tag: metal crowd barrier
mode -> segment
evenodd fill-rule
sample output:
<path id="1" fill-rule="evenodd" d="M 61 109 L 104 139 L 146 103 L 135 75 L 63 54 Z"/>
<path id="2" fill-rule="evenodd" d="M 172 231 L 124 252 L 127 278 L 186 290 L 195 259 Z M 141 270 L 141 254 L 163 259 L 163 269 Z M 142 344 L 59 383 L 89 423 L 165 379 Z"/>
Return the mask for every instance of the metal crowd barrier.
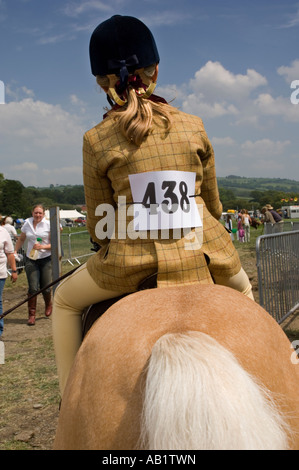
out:
<path id="1" fill-rule="evenodd" d="M 64 263 L 68 263 L 73 266 L 75 263 L 79 264 L 83 261 L 85 262 L 86 258 L 95 253 L 91 249 L 93 246 L 90 241 L 90 236 L 88 231 L 81 231 L 67 234 L 61 234 L 62 261 Z M 26 248 L 27 242 L 25 241 L 24 245 L 18 252 L 21 256 L 19 261 L 16 262 L 18 272 L 20 273 L 24 269 Z"/>
<path id="2" fill-rule="evenodd" d="M 278 323 L 282 323 L 288 316 L 299 308 L 299 230 L 263 235 L 257 238 L 256 243 L 256 251 L 259 291 L 260 305 L 268 311 Z"/>
<path id="3" fill-rule="evenodd" d="M 61 240 L 62 262 L 71 264 L 73 267 L 74 263 L 81 264 L 82 258 L 85 258 L 95 253 L 91 251 L 92 245 L 90 241 L 90 237 L 89 232 L 85 230 L 86 231 L 74 232 L 67 234 L 63 233 L 61 236 Z"/>
<path id="4" fill-rule="evenodd" d="M 264 226 L 264 234 L 269 234 L 285 232 L 296 230 L 299 230 L 299 222 L 294 222 L 287 220 L 283 220 L 283 222 L 274 224 L 269 223 L 265 223 Z"/>

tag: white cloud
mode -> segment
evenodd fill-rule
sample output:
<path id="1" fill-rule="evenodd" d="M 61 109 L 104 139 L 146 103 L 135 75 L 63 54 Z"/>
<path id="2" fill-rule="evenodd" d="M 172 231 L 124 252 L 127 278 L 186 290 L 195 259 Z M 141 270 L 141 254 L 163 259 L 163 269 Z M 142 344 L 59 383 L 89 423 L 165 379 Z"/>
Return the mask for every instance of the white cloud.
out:
<path id="1" fill-rule="evenodd" d="M 234 74 L 228 70 L 219 62 L 208 61 L 202 68 L 195 73 L 195 77 L 191 79 L 185 92 L 185 97 L 182 101 L 183 111 L 201 115 L 205 119 L 226 116 L 238 116 L 250 98 L 251 93 L 260 87 L 267 85 L 267 79 L 253 69 L 248 69 L 245 74 Z"/>
<path id="2" fill-rule="evenodd" d="M 51 170 L 47 169 L 43 169 L 43 174 L 48 175 L 53 175 L 58 174 L 61 172 L 76 175 L 82 175 L 82 166 L 80 165 L 78 166 L 73 166 L 57 168 L 57 167 Z"/>
<path id="3" fill-rule="evenodd" d="M 37 40 L 37 44 L 42 45 L 54 44 L 65 41 L 70 41 L 74 39 L 75 38 L 74 34 L 71 33 L 73 32 L 67 32 L 67 33 L 51 35 L 45 35 L 41 37 Z"/>
<path id="4" fill-rule="evenodd" d="M 290 102 L 291 90 L 288 96 L 276 96 L 268 91 L 268 80 L 256 71 L 251 69 L 247 70 L 246 74 L 234 74 L 218 62 L 209 61 L 197 72 L 192 80 L 181 88 L 181 98 L 183 111 L 201 116 L 208 129 L 208 134 L 215 149 L 217 174 L 221 175 L 234 174 L 253 176 L 261 176 L 265 174 L 273 177 L 288 173 L 288 177 L 292 177 L 299 170 L 296 147 L 297 134 L 295 126 L 299 121 L 299 107 Z M 298 66 L 297 61 L 293 61 L 289 68 L 280 69 L 280 73 L 286 76 L 294 73 Z M 286 161 L 291 161 L 290 170 L 286 173 Z M 226 131 L 226 137 L 216 137 Z M 266 88 L 264 93 L 259 89 Z M 275 138 L 279 134 L 280 139 Z M 292 137 L 292 128 L 294 132 Z"/>
<path id="5" fill-rule="evenodd" d="M 73 94 L 71 94 L 69 98 L 70 99 L 70 103 L 75 107 L 79 109 L 80 109 L 80 113 L 84 114 L 86 111 L 86 105 L 83 100 L 79 99 L 77 95 Z"/>
<path id="6" fill-rule="evenodd" d="M 299 59 L 295 59 L 291 64 L 291 66 L 282 66 L 277 69 L 277 73 L 285 78 L 286 82 L 290 84 L 293 80 L 299 80 Z"/>
<path id="7" fill-rule="evenodd" d="M 19 101 L 23 98 L 34 98 L 34 94 L 33 90 L 29 89 L 25 86 L 17 86 L 15 81 L 12 82 L 7 84 L 6 85 L 5 89 L 7 97 L 9 97 L 15 101 Z"/>
<path id="8" fill-rule="evenodd" d="M 255 141 L 251 140 L 247 140 L 239 144 L 236 141 L 233 146 L 229 146 L 221 145 L 221 138 L 218 145 L 213 138 L 212 141 L 216 143 L 215 147 L 217 175 L 222 176 L 230 174 L 236 174 L 242 176 L 261 177 L 265 176 L 272 177 L 280 177 L 281 174 L 286 174 L 286 155 L 288 159 L 292 159 L 292 154 L 290 154 L 291 145 L 291 141 L 287 140 L 283 141 L 272 140 L 268 138 L 264 138 Z M 291 173 L 287 177 L 294 179 L 293 172 L 296 172 L 298 166 L 297 161 L 294 157 Z"/>
<path id="9" fill-rule="evenodd" d="M 23 162 L 23 163 L 16 165 L 14 165 L 10 167 L 12 171 L 16 171 L 18 172 L 23 171 L 27 172 L 28 171 L 36 171 L 38 170 L 38 166 L 36 163 L 32 162 Z"/>
<path id="10" fill-rule="evenodd" d="M 210 103 L 204 101 L 202 94 L 198 96 L 194 94 L 190 94 L 184 101 L 182 106 L 184 111 L 193 114 L 197 114 L 204 117 L 205 119 L 210 118 L 214 118 L 221 117 L 227 115 L 237 115 L 239 111 L 238 110 L 235 105 L 231 104 L 226 101 Z"/>
<path id="11" fill-rule="evenodd" d="M 160 96 L 161 96 L 167 101 L 174 106 L 176 106 L 176 101 L 181 101 L 185 99 L 186 95 L 186 88 L 184 84 L 180 87 L 174 84 L 171 85 L 157 86 L 155 93 Z"/>
<path id="12" fill-rule="evenodd" d="M 78 104 L 83 102 L 80 102 L 79 98 L 74 94 L 71 94 L 70 97 L 70 102 L 73 104 L 77 105 Z"/>
<path id="13" fill-rule="evenodd" d="M 267 138 L 263 138 L 254 142 L 250 140 L 245 141 L 241 146 L 242 153 L 246 156 L 252 156 L 260 158 L 266 156 L 270 157 L 278 155 L 283 155 L 286 149 L 291 143 L 289 140 L 283 141 L 274 141 Z"/>
<path id="14" fill-rule="evenodd" d="M 270 159 L 259 158 L 252 161 L 251 168 L 253 170 L 253 174 L 255 175 L 259 175 L 261 177 L 265 176 L 269 177 L 269 175 L 275 175 L 279 178 L 279 175 L 284 173 L 285 169 L 285 163 L 284 158 L 282 158 L 278 160 Z M 290 178 L 293 179 L 295 178 Z"/>
<path id="15" fill-rule="evenodd" d="M 77 1 L 68 2 L 64 8 L 63 9 L 64 12 L 67 16 L 72 17 L 77 17 L 87 12 L 98 11 L 105 11 L 103 12 L 111 11 L 111 5 L 108 3 L 97 0 L 90 0 L 88 1 L 84 0 L 75 2 Z"/>
<path id="16" fill-rule="evenodd" d="M 286 175 L 286 155 L 293 163 L 289 166 L 288 178 L 299 172 L 298 141 L 296 126 L 299 121 L 299 105 L 293 105 L 290 100 L 290 95 L 285 97 L 271 95 L 268 90 L 259 90 L 268 84 L 266 78 L 254 70 L 248 69 L 245 74 L 234 74 L 218 62 L 208 61 L 195 75 L 190 81 L 179 87 L 175 85 L 157 87 L 157 93 L 169 100 L 174 99 L 173 105 L 179 107 L 185 111 L 202 117 L 216 152 L 217 175 L 226 175 L 231 173 L 252 176 L 261 176 L 259 169 L 268 167 L 267 176 Z M 13 92 L 13 87 L 6 87 L 10 95 L 17 100 L 0 106 L 0 145 L 1 171 L 7 179 L 18 179 L 25 185 L 45 186 L 51 184 L 82 184 L 82 136 L 86 129 L 92 126 L 90 118 L 88 125 L 84 124 L 84 119 L 88 119 L 90 108 L 75 94 L 69 95 L 71 113 L 59 106 L 35 100 L 33 91 L 21 86 Z M 295 61 L 289 66 L 279 70 L 282 76 L 289 77 L 291 72 L 298 69 Z"/>
<path id="17" fill-rule="evenodd" d="M 148 27 L 159 26 L 168 26 L 175 25 L 183 23 L 190 21 L 193 17 L 192 12 L 191 13 L 186 10 L 184 12 L 180 12 L 172 10 L 167 10 L 163 11 L 159 11 L 158 13 L 148 14 L 144 17 L 140 17 L 140 20 L 144 22 Z"/>
<path id="18" fill-rule="evenodd" d="M 247 140 L 240 146 L 239 157 L 239 161 L 243 163 L 246 162 L 250 162 L 250 175 L 258 175 L 262 177 L 263 175 L 272 176 L 278 176 L 285 170 L 286 160 L 286 155 L 289 155 L 289 148 L 291 145 L 291 141 L 287 140 L 283 141 L 276 140 L 272 140 L 268 138 L 264 138 L 255 141 Z"/>
<path id="19" fill-rule="evenodd" d="M 299 8 L 297 4 L 297 11 L 294 12 L 294 13 L 286 15 L 288 16 L 288 21 L 281 26 L 281 28 L 290 28 L 295 27 L 299 25 Z"/>
<path id="20" fill-rule="evenodd" d="M 1 170 L 6 178 L 19 180 L 25 185 L 72 184 L 82 184 L 82 139 L 85 129 L 79 117 L 64 110 L 58 105 L 53 105 L 39 101 L 35 101 L 30 97 L 17 102 L 11 102 L 0 107 L 0 146 Z M 15 162 L 12 166 L 10 162 Z"/>
<path id="21" fill-rule="evenodd" d="M 253 69 L 248 69 L 245 75 L 239 74 L 235 74 L 224 68 L 221 63 L 217 62 L 208 61 L 200 70 L 195 73 L 195 78 L 190 81 L 190 86 L 193 91 L 197 93 L 202 93 L 207 98 L 215 100 L 227 99 L 231 99 L 234 101 L 242 100 L 247 97 L 254 89 L 267 84 L 267 79 Z"/>
<path id="22" fill-rule="evenodd" d="M 211 143 L 214 145 L 228 146 L 232 146 L 236 144 L 235 140 L 230 137 L 227 137 L 221 138 L 214 137 L 211 139 Z"/>
<path id="23" fill-rule="evenodd" d="M 273 122 L 265 121 L 265 116 L 291 123 L 299 122 L 299 107 L 291 103 L 291 94 L 295 91 L 288 86 L 286 96 L 272 96 L 267 90 L 263 93 L 259 93 L 259 89 L 268 85 L 267 79 L 255 70 L 249 68 L 245 74 L 235 74 L 228 70 L 219 62 L 208 61 L 195 75 L 188 83 L 183 84 L 179 89 L 176 85 L 159 88 L 159 92 L 169 100 L 175 97 L 174 106 L 180 106 L 175 102 L 180 101 L 183 111 L 200 116 L 203 120 L 219 118 L 226 118 L 226 124 L 237 126 L 247 126 L 253 129 L 273 127 Z M 295 60 L 289 67 L 284 66 L 278 68 L 278 73 L 289 80 L 295 76 L 299 76 L 299 60 Z"/>
<path id="24" fill-rule="evenodd" d="M 260 94 L 254 103 L 257 107 L 257 111 L 264 115 L 281 117 L 284 121 L 291 122 L 299 122 L 299 106 L 292 104 L 290 99 L 292 90 L 290 88 L 290 94 L 288 97 L 284 97 L 280 96 L 274 99 L 270 94 Z"/>

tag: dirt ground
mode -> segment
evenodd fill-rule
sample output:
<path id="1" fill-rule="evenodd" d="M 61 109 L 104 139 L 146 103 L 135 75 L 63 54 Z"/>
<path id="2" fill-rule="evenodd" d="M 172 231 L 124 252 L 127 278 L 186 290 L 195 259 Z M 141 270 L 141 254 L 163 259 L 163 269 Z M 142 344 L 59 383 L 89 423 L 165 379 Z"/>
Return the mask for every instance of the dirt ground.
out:
<path id="1" fill-rule="evenodd" d="M 0 364 L 0 449 L 13 450 L 28 450 L 32 449 L 45 450 L 52 448 L 58 416 L 59 400 L 58 383 L 52 341 L 52 329 L 51 320 L 43 315 L 44 307 L 42 298 L 39 298 L 36 325 L 32 327 L 27 326 L 27 303 L 5 317 L 4 332 L 1 338 L 5 346 L 5 364 Z M 27 288 L 15 286 L 4 291 L 3 311 L 7 310 L 25 299 Z M 43 373 L 46 378 L 40 378 Z"/>
<path id="2" fill-rule="evenodd" d="M 44 306 L 40 295 L 38 301 L 38 311 L 36 323 L 34 327 L 27 326 L 27 303 L 20 307 L 5 318 L 5 326 L 2 340 L 5 346 L 5 364 L 0 364 L 0 450 L 48 450 L 52 449 L 58 417 L 59 397 L 58 385 L 52 340 L 51 319 L 47 319 L 43 314 Z M 26 297 L 26 287 L 15 286 L 4 288 L 4 311 L 17 304 Z M 251 256 L 244 256 L 242 263 L 250 278 L 254 289 L 255 300 L 258 301 L 258 285 L 255 258 Z M 299 314 L 292 316 L 287 325 L 287 329 L 293 329 L 298 338 L 299 324 Z"/>

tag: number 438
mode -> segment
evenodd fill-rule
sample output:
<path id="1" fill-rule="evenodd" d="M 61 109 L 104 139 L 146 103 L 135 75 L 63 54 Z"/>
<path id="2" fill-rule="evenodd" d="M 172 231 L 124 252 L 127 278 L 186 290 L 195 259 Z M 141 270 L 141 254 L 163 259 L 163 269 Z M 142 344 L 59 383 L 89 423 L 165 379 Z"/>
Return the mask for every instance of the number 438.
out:
<path id="1" fill-rule="evenodd" d="M 157 214 L 157 208 L 162 205 L 162 210 L 166 213 L 171 214 L 177 211 L 177 210 L 180 205 L 181 210 L 187 214 L 190 210 L 190 202 L 187 196 L 188 192 L 188 187 L 185 181 L 181 181 L 178 185 L 176 181 L 163 181 L 160 188 L 164 191 L 162 201 L 157 200 L 155 182 L 149 182 L 146 188 L 142 202 L 143 206 L 150 209 L 150 215 Z"/>

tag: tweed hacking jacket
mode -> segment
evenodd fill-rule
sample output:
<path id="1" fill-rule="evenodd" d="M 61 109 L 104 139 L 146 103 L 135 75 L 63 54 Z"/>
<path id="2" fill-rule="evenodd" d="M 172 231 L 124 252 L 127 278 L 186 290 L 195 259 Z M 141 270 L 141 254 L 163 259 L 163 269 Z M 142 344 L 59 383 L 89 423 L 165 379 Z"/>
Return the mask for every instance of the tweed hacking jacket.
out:
<path id="1" fill-rule="evenodd" d="M 139 283 L 151 274 L 158 273 L 158 287 L 199 283 L 213 283 L 213 275 L 230 277 L 238 273 L 241 268 L 240 261 L 229 234 L 219 221 L 222 210 L 216 179 L 214 153 L 200 118 L 174 110 L 172 127 L 169 132 L 165 132 L 165 128 L 157 123 L 140 147 L 128 141 L 120 132 L 113 118 L 108 116 L 99 124 L 85 133 L 83 145 L 83 172 L 87 212 L 87 227 L 93 240 L 101 246 L 100 250 L 87 261 L 87 268 L 91 276 L 100 287 L 124 293 L 135 292 Z M 202 208 L 201 216 L 203 224 L 202 231 L 202 243 L 195 243 L 195 249 L 186 248 L 186 238 L 174 239 L 170 229 L 165 239 L 160 231 L 152 239 L 149 231 L 145 233 L 147 237 L 133 237 L 127 233 L 121 233 L 118 229 L 124 215 L 120 216 L 119 196 L 125 201 L 128 208 L 133 202 L 129 176 L 139 173 L 166 170 L 196 172 L 195 192 L 197 205 Z M 115 227 L 113 236 L 104 237 L 97 229 L 107 215 L 102 204 L 108 204 L 115 212 Z M 128 227 L 133 218 L 121 209 L 125 216 L 125 226 Z"/>

